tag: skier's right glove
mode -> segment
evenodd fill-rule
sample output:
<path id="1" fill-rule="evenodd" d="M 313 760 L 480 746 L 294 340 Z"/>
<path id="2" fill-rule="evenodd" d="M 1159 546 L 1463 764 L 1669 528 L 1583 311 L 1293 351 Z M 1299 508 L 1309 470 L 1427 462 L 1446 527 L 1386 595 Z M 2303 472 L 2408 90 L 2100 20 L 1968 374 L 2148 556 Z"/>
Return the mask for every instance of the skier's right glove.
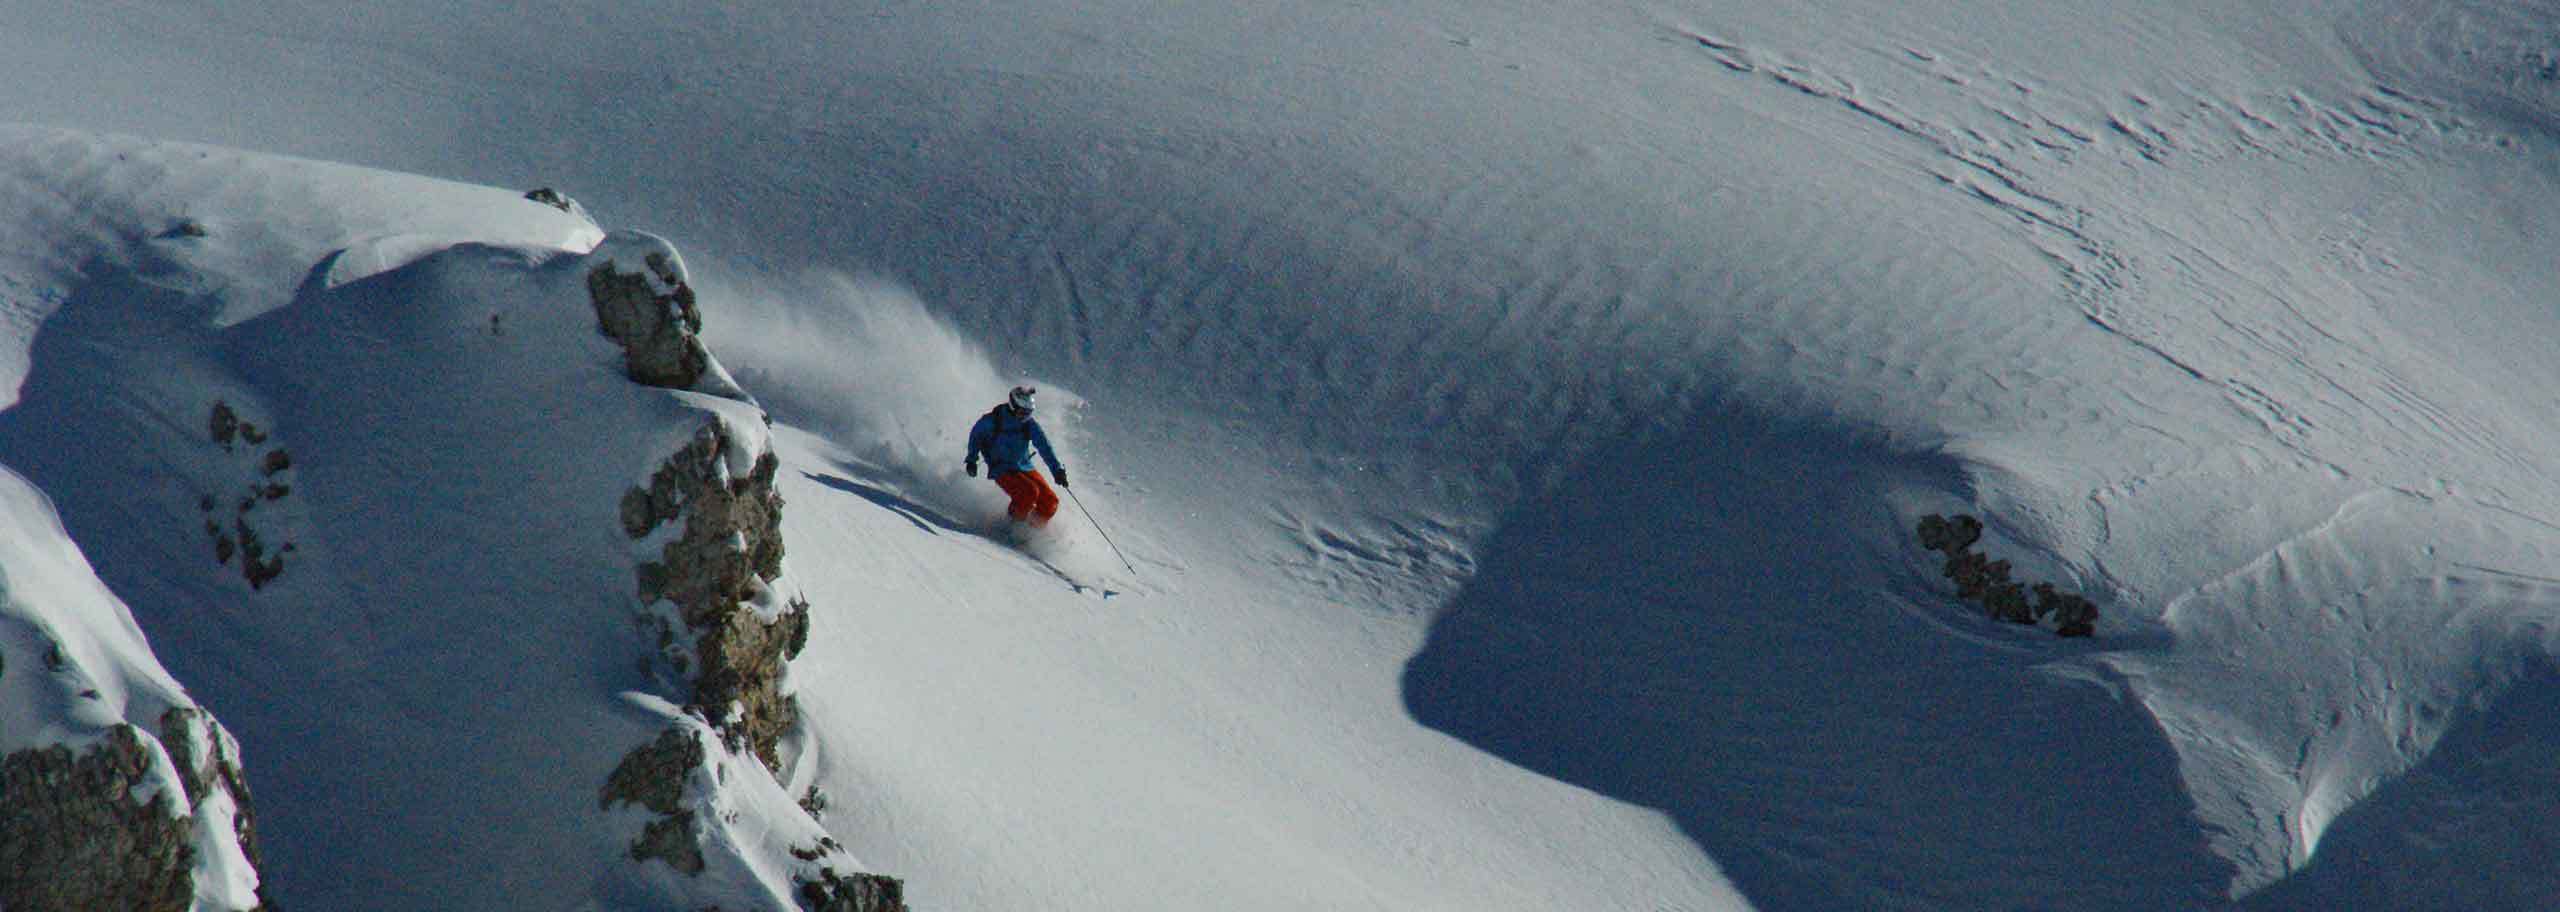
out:
<path id="1" fill-rule="evenodd" d="M 964 467 L 967 476 L 975 478 L 978 474 L 978 463 L 973 459 L 965 462 Z"/>

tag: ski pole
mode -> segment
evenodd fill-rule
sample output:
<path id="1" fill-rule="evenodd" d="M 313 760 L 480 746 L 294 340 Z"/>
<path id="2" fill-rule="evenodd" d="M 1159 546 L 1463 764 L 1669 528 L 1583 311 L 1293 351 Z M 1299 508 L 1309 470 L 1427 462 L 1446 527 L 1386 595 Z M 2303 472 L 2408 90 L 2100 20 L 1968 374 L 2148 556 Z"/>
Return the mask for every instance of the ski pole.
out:
<path id="1" fill-rule="evenodd" d="M 1078 507 L 1079 511 L 1085 515 L 1106 543 L 1122 561 L 1126 569 L 1134 576 L 1136 572 L 1134 567 L 1111 539 L 1090 511 L 1073 492 L 1071 487 L 1064 487 Z"/>

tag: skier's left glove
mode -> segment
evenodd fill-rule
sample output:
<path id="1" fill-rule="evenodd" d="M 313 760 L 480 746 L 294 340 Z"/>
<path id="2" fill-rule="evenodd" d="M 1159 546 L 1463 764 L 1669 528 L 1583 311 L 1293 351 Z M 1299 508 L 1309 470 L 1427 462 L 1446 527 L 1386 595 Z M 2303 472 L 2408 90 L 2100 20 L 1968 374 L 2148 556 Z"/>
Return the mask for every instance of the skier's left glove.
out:
<path id="1" fill-rule="evenodd" d="M 965 462 L 964 467 L 965 472 L 968 477 L 976 477 L 978 474 L 978 464 L 976 460 L 972 459 Z"/>
<path id="2" fill-rule="evenodd" d="M 1056 481 L 1059 487 L 1063 488 L 1069 486 L 1066 472 L 1061 468 L 1056 470 L 1055 469 Z"/>

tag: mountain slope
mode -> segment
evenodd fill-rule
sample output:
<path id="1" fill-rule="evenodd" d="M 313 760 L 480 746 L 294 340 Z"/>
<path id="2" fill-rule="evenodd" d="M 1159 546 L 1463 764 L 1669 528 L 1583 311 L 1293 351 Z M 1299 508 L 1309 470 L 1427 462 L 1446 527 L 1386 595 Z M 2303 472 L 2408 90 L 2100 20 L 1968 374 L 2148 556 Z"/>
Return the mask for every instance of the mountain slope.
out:
<path id="1" fill-rule="evenodd" d="M 291 899 L 338 907 L 790 903 L 817 860 L 855 869 L 732 736 L 725 704 L 686 717 L 676 706 L 699 695 L 681 682 L 714 659 L 697 654 L 673 674 L 655 665 L 634 567 L 651 558 L 625 498 L 683 446 L 712 427 L 742 477 L 765 445 L 753 405 L 632 383 L 589 302 L 598 269 L 653 270 L 672 252 L 502 191 L 196 147 L 23 128 L 5 136 L 12 198 L 80 202 L 12 225 L 31 245 L 77 267 L 10 273 L 27 372 L 0 424 L 0 458 L 51 492 L 111 585 L 134 605 L 162 657 L 215 704 L 234 707 L 253 775 L 273 788 L 269 882 Z M 650 817 L 612 808 L 643 793 L 650 808 L 688 822 L 690 881 L 628 849 Z M 712 747 L 689 764 L 624 773 L 631 753 L 667 729 Z M 660 793 L 646 778 L 678 777 Z"/>
<path id="2" fill-rule="evenodd" d="M 852 809 L 828 823 L 858 854 L 916 874 L 920 902 L 953 907 L 1558 905 L 1949 907 L 2000 901 L 2130 909 L 2239 897 L 2268 905 L 2451 903 L 2458 886 L 2376 877 L 2400 856 L 2501 872 L 2487 897 L 2547 895 L 2512 842 L 2560 800 L 2525 768 L 2553 652 L 2551 419 L 2555 167 L 2547 2 L 2265 4 L 1406 4 L 1390 10 L 1022 2 L 868 8 L 565 4 L 530 14 L 489 2 L 405 13 L 339 5 L 20 7 L 0 45 L 30 116 L 522 185 L 564 179 L 609 220 L 658 219 L 692 251 L 713 345 L 778 417 L 787 520 L 819 616 L 805 666 L 820 758 L 801 777 Z M 965 421 L 1021 379 L 1046 385 L 1078 493 L 1138 566 L 1133 574 L 1075 525 L 1049 562 L 1125 592 L 1098 605 L 979 538 L 993 494 L 952 471 Z M 1911 532 L 1920 515 L 1960 511 L 1988 520 L 1987 553 L 2098 600 L 2104 616 L 2087 644 L 1991 623 L 1957 600 Z M 155 575 L 179 546 L 100 570 Z M 118 520 L 65 507 L 75 537 Z"/>

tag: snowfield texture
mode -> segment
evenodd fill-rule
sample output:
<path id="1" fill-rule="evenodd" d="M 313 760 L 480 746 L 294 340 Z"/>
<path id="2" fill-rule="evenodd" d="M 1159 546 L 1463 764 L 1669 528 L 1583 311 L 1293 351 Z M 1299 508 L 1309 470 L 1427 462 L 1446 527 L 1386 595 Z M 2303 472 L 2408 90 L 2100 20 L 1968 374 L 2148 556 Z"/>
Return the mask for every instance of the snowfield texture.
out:
<path id="1" fill-rule="evenodd" d="M 774 416 L 793 582 L 816 605 L 810 645 L 792 672 L 806 726 L 784 794 L 829 794 L 828 831 L 931 908 L 2537 908 L 2553 903 L 2560 638 L 2559 426 L 2560 8 L 2548 2 L 1570 4 L 1190 5 L 1014 0 L 917 6 L 461 3 L 411 10 L 289 0 L 208 7 L 0 3 L 13 117 L 512 186 L 563 185 L 603 219 L 668 235 L 690 259 L 712 348 Z M 576 787 L 661 720 L 611 697 L 646 685 L 605 629 L 630 587 L 610 508 L 682 402 L 624 385 L 577 313 L 545 310 L 595 226 L 499 190 L 206 149 L 26 129 L 0 136 L 0 294 L 22 384 L 0 423 L 0 460 L 36 482 L 175 673 L 237 732 L 261 801 L 270 894 L 293 908 L 604 903 L 615 840 Z M 196 494 L 238 472 L 200 433 L 216 397 L 293 447 L 296 492 L 272 521 L 297 548 L 280 580 L 254 591 L 207 559 Z M 1038 384 L 1078 502 L 1026 550 L 989 540 L 1000 498 L 957 470 L 967 424 L 1018 381 Z M 1912 531 L 1923 514 L 1982 515 L 1990 553 L 2099 602 L 2092 640 L 1991 623 L 1956 601 Z"/>

